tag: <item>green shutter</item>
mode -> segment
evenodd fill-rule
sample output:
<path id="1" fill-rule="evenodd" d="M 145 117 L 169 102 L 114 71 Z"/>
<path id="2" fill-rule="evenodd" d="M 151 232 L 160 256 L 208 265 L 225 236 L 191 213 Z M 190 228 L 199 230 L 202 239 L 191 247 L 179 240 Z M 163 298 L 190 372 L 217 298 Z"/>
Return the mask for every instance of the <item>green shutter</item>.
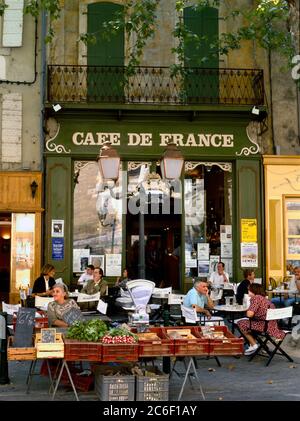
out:
<path id="1" fill-rule="evenodd" d="M 219 35 L 219 28 L 218 9 L 209 7 L 199 10 L 192 7 L 188 7 L 184 9 L 184 22 L 187 29 L 200 37 L 205 36 L 205 40 L 201 41 L 201 46 L 197 48 L 198 44 L 196 40 L 190 39 L 186 42 L 184 47 L 185 51 L 185 67 L 195 68 L 186 76 L 185 87 L 188 102 L 203 102 L 219 102 L 219 79 L 217 70 L 207 70 L 204 74 L 196 68 L 218 69 L 219 65 L 219 60 L 218 56 L 214 57 L 209 56 L 211 55 L 210 45 Z M 202 57 L 208 57 L 208 61 L 201 62 Z"/>
<path id="2" fill-rule="evenodd" d="M 124 31 L 119 31 L 108 39 L 102 36 L 102 27 L 103 23 L 114 19 L 115 13 L 122 10 L 123 6 L 111 3 L 96 3 L 88 5 L 88 26 L 87 24 L 88 33 L 96 35 L 96 44 L 88 43 L 87 65 L 89 66 L 88 71 L 88 96 L 90 100 L 102 102 L 106 100 L 109 102 L 119 101 L 124 95 L 124 79 L 122 66 L 124 66 Z M 121 68 L 111 68 L 107 67 L 97 68 L 92 66 L 121 66 Z"/>

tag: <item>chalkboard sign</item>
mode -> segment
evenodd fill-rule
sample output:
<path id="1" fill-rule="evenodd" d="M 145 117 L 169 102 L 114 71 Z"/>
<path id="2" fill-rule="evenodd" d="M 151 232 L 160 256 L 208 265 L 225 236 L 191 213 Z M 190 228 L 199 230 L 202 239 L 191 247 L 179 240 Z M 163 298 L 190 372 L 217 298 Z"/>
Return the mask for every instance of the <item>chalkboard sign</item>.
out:
<path id="1" fill-rule="evenodd" d="M 21 307 L 18 312 L 17 316 L 15 334 L 13 344 L 14 347 L 32 347 L 32 339 L 33 331 L 35 324 L 35 314 L 36 310 L 33 308 L 29 308 Z"/>
<path id="2" fill-rule="evenodd" d="M 56 341 L 56 329 L 54 328 L 51 328 L 47 329 L 41 329 L 41 342 L 44 343 L 55 343 Z"/>
<path id="3" fill-rule="evenodd" d="M 76 321 L 84 320 L 80 309 L 78 308 L 73 307 L 67 312 L 63 315 L 63 321 L 64 321 L 70 326 Z"/>

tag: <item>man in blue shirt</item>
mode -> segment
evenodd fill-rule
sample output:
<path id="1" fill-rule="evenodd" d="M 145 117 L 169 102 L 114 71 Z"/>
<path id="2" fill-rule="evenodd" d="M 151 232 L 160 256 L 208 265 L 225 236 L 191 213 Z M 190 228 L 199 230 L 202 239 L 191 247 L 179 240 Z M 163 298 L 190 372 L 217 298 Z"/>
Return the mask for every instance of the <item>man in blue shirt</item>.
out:
<path id="1" fill-rule="evenodd" d="M 184 307 L 191 307 L 195 308 L 197 313 L 202 313 L 209 319 L 211 315 L 208 309 L 214 309 L 214 304 L 209 295 L 208 286 L 207 281 L 203 280 L 197 280 L 194 282 L 193 289 L 189 290 L 183 302 Z"/>

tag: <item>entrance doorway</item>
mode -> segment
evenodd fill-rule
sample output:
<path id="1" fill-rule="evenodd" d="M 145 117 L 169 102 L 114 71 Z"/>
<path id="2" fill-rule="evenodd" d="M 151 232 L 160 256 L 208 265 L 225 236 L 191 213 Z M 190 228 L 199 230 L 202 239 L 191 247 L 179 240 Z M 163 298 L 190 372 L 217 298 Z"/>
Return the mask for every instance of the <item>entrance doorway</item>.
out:
<path id="1" fill-rule="evenodd" d="M 0 301 L 4 301 L 7 303 L 9 302 L 10 282 L 10 273 L 11 251 L 11 213 L 0 213 Z"/>
<path id="2" fill-rule="evenodd" d="M 181 246 L 181 215 L 172 214 L 168 215 L 158 214 L 147 214 L 145 217 L 145 269 L 146 279 L 154 281 L 157 287 L 168 287 L 170 286 L 174 289 L 180 290 L 181 282 L 181 264 L 180 260 L 181 256 L 180 250 Z M 139 277 L 138 271 L 139 255 L 139 216 L 128 213 L 126 223 L 126 250 L 127 254 L 126 259 L 131 278 L 135 279 Z"/>

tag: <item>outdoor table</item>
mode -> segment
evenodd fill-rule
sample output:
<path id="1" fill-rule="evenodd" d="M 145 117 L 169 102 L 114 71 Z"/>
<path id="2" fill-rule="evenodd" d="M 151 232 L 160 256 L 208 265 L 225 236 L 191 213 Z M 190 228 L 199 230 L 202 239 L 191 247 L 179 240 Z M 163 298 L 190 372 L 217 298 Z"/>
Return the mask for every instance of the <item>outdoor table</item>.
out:
<path id="1" fill-rule="evenodd" d="M 226 313 L 228 313 L 229 317 L 229 321 L 230 321 L 232 326 L 231 329 L 232 333 L 234 333 L 234 320 L 239 317 L 235 317 L 240 313 L 245 313 L 248 309 L 248 307 L 242 305 L 238 305 L 236 304 L 234 305 L 218 305 L 214 306 L 214 310 L 220 311 Z"/>
<path id="2" fill-rule="evenodd" d="M 274 295 L 279 295 L 280 299 L 280 303 L 282 300 L 282 296 L 286 295 L 287 293 L 288 295 L 290 294 L 295 296 L 295 301 L 298 294 L 299 297 L 300 295 L 300 291 L 296 290 L 285 289 L 281 288 L 277 288 L 272 290 L 267 290 L 266 292 L 271 294 Z"/>

